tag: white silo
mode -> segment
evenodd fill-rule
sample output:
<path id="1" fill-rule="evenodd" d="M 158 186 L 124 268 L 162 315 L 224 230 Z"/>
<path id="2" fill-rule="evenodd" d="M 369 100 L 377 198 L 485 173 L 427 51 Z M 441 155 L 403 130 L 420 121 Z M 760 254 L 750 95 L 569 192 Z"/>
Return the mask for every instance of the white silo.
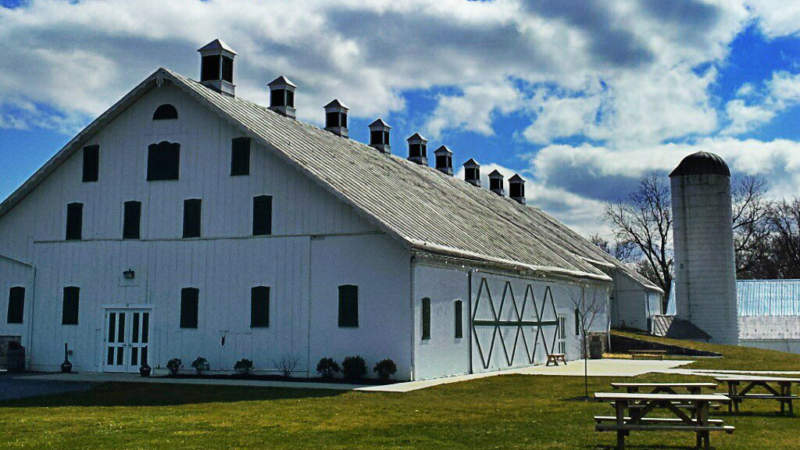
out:
<path id="1" fill-rule="evenodd" d="M 697 152 L 686 157 L 670 175 L 674 224 L 675 280 L 677 317 L 688 320 L 711 336 L 711 342 L 734 345 L 738 343 L 737 299 L 732 220 L 730 173 L 728 166 L 718 155 L 705 152 Z"/>

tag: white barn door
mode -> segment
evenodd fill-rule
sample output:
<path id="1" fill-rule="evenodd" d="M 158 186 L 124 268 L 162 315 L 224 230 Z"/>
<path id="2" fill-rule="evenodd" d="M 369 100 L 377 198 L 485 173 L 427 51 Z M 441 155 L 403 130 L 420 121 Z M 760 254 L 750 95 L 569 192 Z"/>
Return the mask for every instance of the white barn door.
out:
<path id="1" fill-rule="evenodd" d="M 147 309 L 115 308 L 108 308 L 105 313 L 105 337 L 104 372 L 138 372 L 140 366 L 148 360 L 148 351 L 150 336 L 151 311 Z"/>

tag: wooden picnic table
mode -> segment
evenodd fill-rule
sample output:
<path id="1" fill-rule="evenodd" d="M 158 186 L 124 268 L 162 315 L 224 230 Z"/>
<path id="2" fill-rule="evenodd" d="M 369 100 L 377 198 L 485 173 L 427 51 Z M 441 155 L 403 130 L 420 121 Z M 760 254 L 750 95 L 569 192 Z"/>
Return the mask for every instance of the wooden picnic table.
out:
<path id="1" fill-rule="evenodd" d="M 739 412 L 739 404 L 746 399 L 756 399 L 775 400 L 780 403 L 780 410 L 782 414 L 785 414 L 788 405 L 788 415 L 793 416 L 793 407 L 792 400 L 800 398 L 800 396 L 792 395 L 791 390 L 792 383 L 800 383 L 800 378 L 767 377 L 761 376 L 735 375 L 726 375 L 714 378 L 719 382 L 725 382 L 728 386 L 728 396 L 731 400 L 728 406 L 729 412 Z M 757 387 L 762 387 L 767 393 L 754 394 L 749 392 Z M 744 388 L 739 391 L 739 384 L 744 384 Z M 773 385 L 777 385 L 776 389 Z"/>
<path id="2" fill-rule="evenodd" d="M 729 402 L 728 396 L 718 394 L 668 394 L 660 393 L 656 394 L 636 393 L 595 393 L 595 399 L 599 401 L 610 401 L 614 403 L 616 416 L 595 416 L 596 426 L 596 431 L 617 431 L 617 449 L 624 449 L 624 440 L 626 435 L 633 431 L 687 431 L 696 433 L 696 443 L 698 447 L 702 446 L 709 448 L 709 432 L 714 431 L 724 431 L 731 434 L 735 428 L 731 426 L 727 426 L 719 419 L 710 419 L 709 410 L 711 402 Z M 677 417 L 659 418 L 651 418 L 645 416 L 656 408 L 670 411 Z M 691 404 L 696 413 L 696 417 L 690 417 L 677 404 Z"/>
<path id="3" fill-rule="evenodd" d="M 658 383 L 639 383 L 617 382 L 612 382 L 611 385 L 614 389 L 625 388 L 628 393 L 638 393 L 642 389 L 649 390 L 653 394 L 659 393 L 678 394 L 676 390 L 681 389 L 685 390 L 690 394 L 701 394 L 702 388 L 717 389 L 717 384 L 708 382 L 686 383 L 670 383 L 666 382 Z"/>
<path id="4" fill-rule="evenodd" d="M 552 354 L 547 354 L 547 359 L 546 366 L 550 366 L 552 362 L 555 366 L 558 366 L 560 361 L 564 363 L 566 366 L 565 354 L 561 353 L 550 353 Z"/>

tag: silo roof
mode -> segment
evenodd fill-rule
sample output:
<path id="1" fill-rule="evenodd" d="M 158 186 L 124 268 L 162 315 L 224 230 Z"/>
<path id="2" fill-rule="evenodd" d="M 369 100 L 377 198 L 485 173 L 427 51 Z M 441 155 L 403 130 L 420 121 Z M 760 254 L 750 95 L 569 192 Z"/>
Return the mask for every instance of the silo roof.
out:
<path id="1" fill-rule="evenodd" d="M 683 159 L 679 165 L 670 173 L 670 177 L 688 175 L 700 175 L 711 174 L 722 175 L 730 177 L 730 171 L 724 160 L 718 155 L 712 153 L 700 151 L 689 155 Z"/>

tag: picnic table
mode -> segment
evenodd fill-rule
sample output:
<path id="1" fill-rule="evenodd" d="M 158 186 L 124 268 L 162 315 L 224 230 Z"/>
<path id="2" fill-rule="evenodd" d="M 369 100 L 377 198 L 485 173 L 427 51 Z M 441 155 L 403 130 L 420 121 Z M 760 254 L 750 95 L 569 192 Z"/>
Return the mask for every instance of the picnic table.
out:
<path id="1" fill-rule="evenodd" d="M 696 433 L 696 443 L 698 447 L 702 446 L 709 448 L 709 432 L 714 431 L 724 431 L 730 434 L 736 429 L 732 426 L 726 426 L 720 419 L 710 419 L 709 410 L 711 402 L 729 402 L 728 396 L 718 394 L 612 393 L 595 393 L 595 399 L 599 401 L 612 401 L 615 408 L 615 416 L 594 416 L 597 431 L 615 431 L 617 435 L 617 449 L 624 449 L 625 436 L 632 431 L 686 431 Z M 671 411 L 675 417 L 645 417 L 652 411 L 656 409 Z M 696 413 L 696 417 L 691 417 L 678 406 L 680 404 L 690 404 Z"/>
<path id="2" fill-rule="evenodd" d="M 646 389 L 654 394 L 658 393 L 679 394 L 675 391 L 679 389 L 685 390 L 690 394 L 701 394 L 702 388 L 716 389 L 717 384 L 708 382 L 686 383 L 639 383 L 617 382 L 612 382 L 611 385 L 614 389 L 625 388 L 628 393 L 638 393 L 642 389 Z"/>
<path id="3" fill-rule="evenodd" d="M 561 353 L 554 353 L 550 354 L 547 354 L 547 359 L 546 366 L 550 366 L 551 362 L 552 363 L 556 366 L 558 366 L 559 361 L 563 362 L 566 366 L 565 354 Z"/>
<path id="4" fill-rule="evenodd" d="M 728 406 L 729 412 L 739 412 L 739 404 L 746 399 L 758 399 L 775 400 L 780 403 L 780 412 L 785 415 L 787 405 L 789 415 L 793 416 L 793 407 L 792 400 L 800 398 L 800 396 L 792 395 L 791 390 L 792 383 L 800 383 L 800 378 L 765 377 L 761 376 L 733 375 L 726 375 L 715 378 L 718 382 L 725 382 L 728 386 L 728 396 L 731 400 Z M 763 388 L 768 392 L 755 394 L 749 392 L 758 386 Z M 744 384 L 744 388 L 739 391 L 739 384 Z"/>
<path id="5" fill-rule="evenodd" d="M 632 359 L 636 359 L 637 356 L 648 356 L 657 357 L 659 360 L 663 360 L 663 356 L 668 352 L 666 350 L 656 349 L 635 349 L 627 351 L 631 355 Z"/>

